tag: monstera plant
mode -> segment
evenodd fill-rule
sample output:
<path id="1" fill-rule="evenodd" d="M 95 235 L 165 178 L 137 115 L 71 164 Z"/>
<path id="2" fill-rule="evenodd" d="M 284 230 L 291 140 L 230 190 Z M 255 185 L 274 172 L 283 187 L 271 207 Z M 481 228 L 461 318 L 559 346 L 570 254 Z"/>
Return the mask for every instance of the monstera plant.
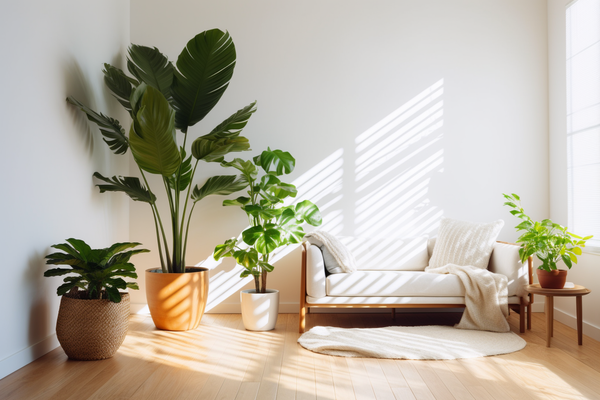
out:
<path id="1" fill-rule="evenodd" d="M 230 162 L 222 162 L 222 166 L 235 168 L 242 172 L 243 180 L 249 182 L 247 196 L 241 196 L 234 200 L 224 200 L 223 206 L 239 206 L 247 215 L 250 226 L 242 232 L 241 239 L 233 238 L 216 247 L 214 253 L 215 261 L 225 257 L 231 257 L 244 268 L 241 273 L 242 278 L 253 276 L 255 289 L 241 291 L 242 316 L 244 325 L 248 330 L 272 330 L 275 326 L 278 312 L 279 291 L 267 289 L 267 274 L 274 269 L 271 258 L 274 251 L 283 246 L 301 242 L 305 234 L 302 224 L 307 223 L 314 226 L 321 225 L 322 219 L 318 207 L 308 200 L 303 200 L 294 205 L 284 205 L 284 199 L 297 197 L 297 188 L 292 184 L 282 182 L 279 177 L 292 172 L 295 166 L 295 160 L 289 152 L 268 149 L 250 161 L 237 158 Z M 259 168 L 263 170 L 263 174 L 259 178 Z"/>
<path id="2" fill-rule="evenodd" d="M 187 239 L 192 214 L 196 203 L 209 195 L 227 195 L 245 188 L 248 184 L 244 176 L 224 175 L 211 177 L 202 185 L 192 185 L 200 161 L 221 163 L 228 153 L 249 150 L 249 141 L 239 134 L 255 111 L 254 102 L 236 112 L 208 133 L 192 140 L 189 136 L 188 129 L 203 119 L 215 106 L 227 88 L 232 77 L 236 60 L 235 47 L 229 33 L 214 29 L 200 33 L 189 41 L 174 64 L 156 48 L 132 44 L 128 51 L 127 69 L 131 75 L 109 64 L 104 65 L 104 82 L 133 120 L 127 134 L 119 121 L 95 111 L 70 96 L 67 101 L 84 112 L 90 120 L 98 125 L 106 143 L 115 154 L 122 155 L 130 149 L 144 184 L 138 177 L 113 176 L 108 178 L 97 172 L 93 176 L 103 183 L 97 185 L 101 192 L 123 192 L 135 201 L 145 202 L 150 206 L 155 226 L 161 270 L 165 273 L 181 273 L 186 271 L 185 260 Z M 148 183 L 147 174 L 160 175 L 168 203 L 170 219 L 166 220 L 157 207 L 157 198 Z M 181 132 L 181 144 L 177 139 L 177 130 Z"/>

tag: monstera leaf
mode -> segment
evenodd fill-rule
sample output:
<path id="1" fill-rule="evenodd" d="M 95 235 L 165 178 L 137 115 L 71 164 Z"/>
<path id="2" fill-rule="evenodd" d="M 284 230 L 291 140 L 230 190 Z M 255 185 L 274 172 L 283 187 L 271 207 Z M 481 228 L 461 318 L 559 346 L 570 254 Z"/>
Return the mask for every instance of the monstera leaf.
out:
<path id="1" fill-rule="evenodd" d="M 255 165 L 260 165 L 266 173 L 273 173 L 278 176 L 291 173 L 294 169 L 295 165 L 295 160 L 290 153 L 279 150 L 271 150 L 269 149 L 264 151 L 258 156 L 254 158 Z M 270 169 L 274 167 L 274 170 Z"/>
<path id="2" fill-rule="evenodd" d="M 172 86 L 173 105 L 176 111 L 176 127 L 186 134 L 189 126 L 193 126 L 207 115 L 217 103 L 226 89 L 233 74 L 236 57 L 235 47 L 229 33 L 214 29 L 200 33 L 189 41 L 176 62 L 176 69 Z"/>

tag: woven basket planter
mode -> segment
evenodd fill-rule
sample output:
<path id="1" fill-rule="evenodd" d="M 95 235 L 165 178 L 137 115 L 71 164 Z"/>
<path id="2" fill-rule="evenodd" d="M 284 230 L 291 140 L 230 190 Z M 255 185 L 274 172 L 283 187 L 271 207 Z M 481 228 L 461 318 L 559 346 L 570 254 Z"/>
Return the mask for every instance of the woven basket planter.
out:
<path id="1" fill-rule="evenodd" d="M 130 312 L 130 298 L 128 293 L 121 293 L 121 303 L 113 303 L 106 299 L 98 300 L 81 299 L 75 296 L 69 295 L 62 296 L 58 315 L 56 331 L 58 340 L 68 357 L 75 360 L 100 360 L 112 357 L 121 345 L 126 337 Z"/>

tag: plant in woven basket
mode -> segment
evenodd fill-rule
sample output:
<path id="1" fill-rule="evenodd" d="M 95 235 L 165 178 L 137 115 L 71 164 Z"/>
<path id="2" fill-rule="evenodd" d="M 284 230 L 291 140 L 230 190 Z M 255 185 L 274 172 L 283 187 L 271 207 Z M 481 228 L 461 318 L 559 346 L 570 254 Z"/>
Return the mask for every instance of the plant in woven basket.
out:
<path id="1" fill-rule="evenodd" d="M 71 238 L 65 243 L 52 245 L 51 247 L 63 251 L 50 254 L 46 256 L 46 264 L 53 265 L 66 265 L 66 268 L 53 268 L 45 271 L 44 276 L 48 277 L 68 275 L 64 279 L 64 283 L 58 287 L 57 294 L 61 296 L 73 291 L 73 295 L 78 291 L 77 297 L 84 299 L 106 299 L 116 303 L 121 302 L 121 295 L 118 289 L 139 289 L 137 283 L 126 281 L 122 278 L 137 278 L 134 265 L 128 261 L 132 256 L 139 253 L 150 252 L 146 249 L 131 249 L 141 244 L 134 242 L 117 243 L 107 248 L 99 249 L 93 249 L 82 240 Z"/>

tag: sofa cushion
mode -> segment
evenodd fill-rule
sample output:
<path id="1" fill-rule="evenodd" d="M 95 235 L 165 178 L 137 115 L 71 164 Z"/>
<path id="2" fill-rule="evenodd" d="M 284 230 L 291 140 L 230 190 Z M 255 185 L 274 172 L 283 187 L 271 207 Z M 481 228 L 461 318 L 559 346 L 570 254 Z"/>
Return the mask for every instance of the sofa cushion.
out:
<path id="1" fill-rule="evenodd" d="M 489 223 L 481 224 L 455 220 L 447 218 L 443 218 L 439 226 L 438 234 L 428 268 L 435 268 L 444 266 L 448 264 L 455 264 L 461 266 L 473 266 L 479 268 L 486 269 L 488 265 L 495 241 L 504 224 L 503 220 L 499 220 Z"/>
<path id="2" fill-rule="evenodd" d="M 432 297 L 465 296 L 464 288 L 459 278 L 454 275 L 448 275 L 432 274 L 420 271 L 358 271 L 350 274 L 339 274 L 331 275 L 326 278 L 326 292 L 328 296 L 376 296 L 380 297 L 395 296 Z"/>
<path id="3" fill-rule="evenodd" d="M 427 250 L 428 236 L 424 236 L 403 238 L 365 238 L 341 237 L 340 241 L 345 244 L 355 257 L 358 271 L 423 271 L 428 264 L 428 254 Z"/>

